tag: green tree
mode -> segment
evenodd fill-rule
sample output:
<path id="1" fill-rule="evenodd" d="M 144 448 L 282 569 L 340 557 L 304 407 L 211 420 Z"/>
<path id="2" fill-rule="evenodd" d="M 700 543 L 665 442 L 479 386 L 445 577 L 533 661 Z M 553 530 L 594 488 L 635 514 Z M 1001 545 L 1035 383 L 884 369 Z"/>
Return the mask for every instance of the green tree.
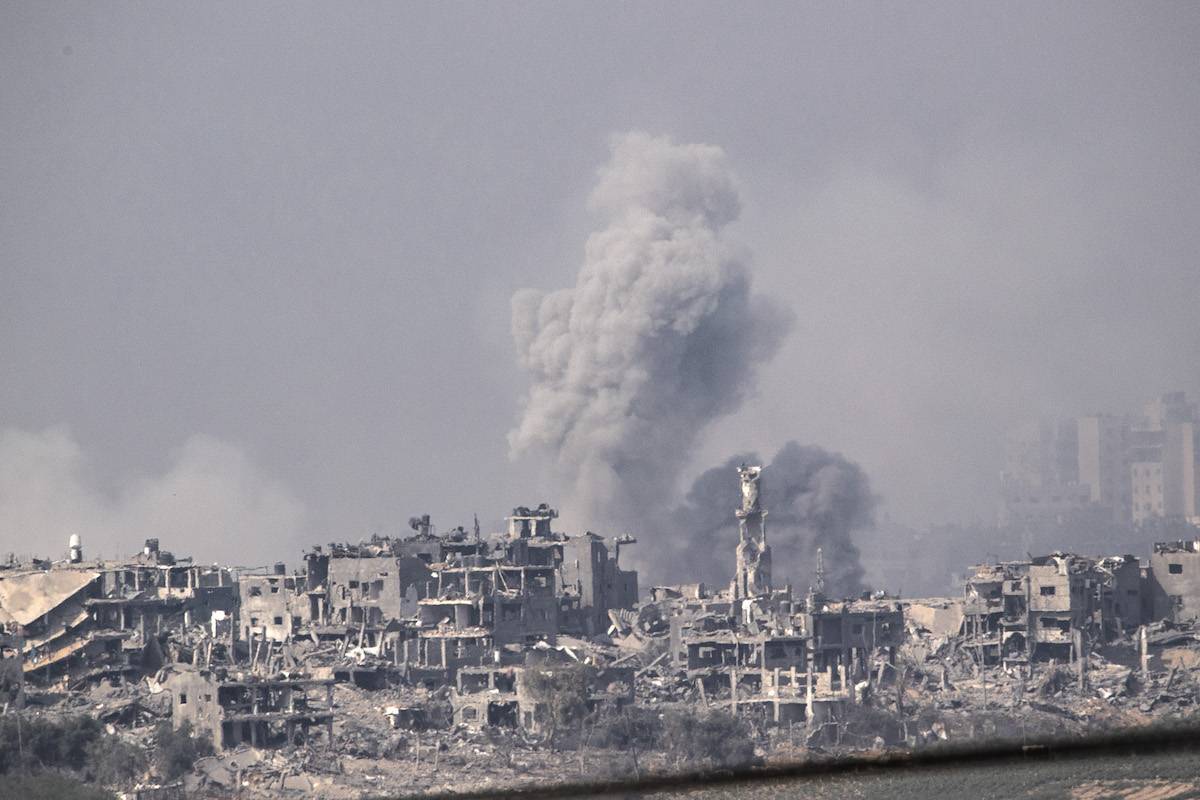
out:
<path id="1" fill-rule="evenodd" d="M 633 760 L 635 779 L 640 779 L 640 754 L 653 749 L 659 744 L 664 724 L 658 713 L 653 709 L 632 705 L 616 709 L 609 709 L 599 714 L 594 721 L 593 732 L 594 741 L 598 746 L 610 748 L 629 753 Z"/>
<path id="2" fill-rule="evenodd" d="M 742 720 L 720 710 L 673 709 L 664 715 L 661 738 L 667 753 L 676 763 L 690 769 L 737 769 L 759 764 L 749 726 Z"/>
<path id="3" fill-rule="evenodd" d="M 101 724 L 94 719 L 84 716 L 75 716 L 54 720 L 40 717 L 26 718 L 20 714 L 0 716 L 0 774 L 16 769 L 55 768 L 81 769 L 85 764 L 88 746 L 102 735 Z"/>
<path id="4" fill-rule="evenodd" d="M 137 782 L 147 769 L 147 757 L 141 748 L 123 740 L 116 736 L 107 735 L 100 737 L 89 744 L 87 750 L 87 767 L 86 772 L 91 782 L 108 787 L 126 788 Z"/>
<path id="5" fill-rule="evenodd" d="M 89 786 L 65 775 L 47 772 L 31 775 L 8 775 L 0 776 L 0 798 L 20 798 L 20 800 L 115 800 L 114 795 L 100 788 Z"/>
<path id="6" fill-rule="evenodd" d="M 588 690 L 593 674 L 592 668 L 582 664 L 527 667 L 521 677 L 523 691 L 534 704 L 535 722 L 545 730 L 552 748 L 556 745 L 560 732 L 582 723 L 588 712 Z"/>
<path id="7" fill-rule="evenodd" d="M 185 722 L 178 730 L 172 728 L 170 722 L 163 722 L 156 728 L 153 761 L 154 771 L 162 781 L 173 781 L 191 770 L 193 764 L 198 758 L 213 754 L 213 745 L 207 736 L 193 736 L 190 724 Z"/>

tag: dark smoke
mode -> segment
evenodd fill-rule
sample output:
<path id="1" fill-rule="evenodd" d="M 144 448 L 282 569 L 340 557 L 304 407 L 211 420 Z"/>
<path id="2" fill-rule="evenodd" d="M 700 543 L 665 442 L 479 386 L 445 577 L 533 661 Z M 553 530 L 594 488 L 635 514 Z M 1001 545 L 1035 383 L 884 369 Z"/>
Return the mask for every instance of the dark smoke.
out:
<path id="1" fill-rule="evenodd" d="M 804 591 L 815 583 L 816 550 L 822 548 L 827 594 L 834 597 L 856 595 L 865 590 L 864 573 L 852 533 L 872 526 L 875 501 L 865 472 L 855 463 L 819 447 L 801 445 L 793 441 L 786 444 L 763 470 L 761 500 L 768 513 L 766 523 L 773 564 L 773 582 L 777 587 L 790 582 L 796 591 Z M 721 466 L 707 470 L 696 479 L 682 504 L 671 513 L 670 525 L 676 547 L 656 564 L 671 583 L 701 580 L 712 586 L 725 586 L 732 578 L 738 530 L 734 511 L 740 506 L 740 492 L 736 468 L 740 464 L 762 463 L 753 452 L 732 457 Z"/>
<path id="2" fill-rule="evenodd" d="M 615 139 L 611 161 L 602 169 L 590 203 L 604 223 L 587 241 L 585 260 L 573 287 L 547 293 L 524 289 L 513 297 L 513 332 L 521 365 L 533 378 L 519 425 L 509 435 L 512 455 L 536 454 L 548 459 L 567 490 L 562 505 L 574 526 L 633 527 L 672 502 L 678 476 L 701 432 L 717 417 L 735 411 L 753 388 L 758 366 L 775 352 L 791 322 L 788 313 L 751 291 L 751 273 L 725 242 L 721 231 L 739 214 L 740 201 L 721 148 L 632 133 Z"/>

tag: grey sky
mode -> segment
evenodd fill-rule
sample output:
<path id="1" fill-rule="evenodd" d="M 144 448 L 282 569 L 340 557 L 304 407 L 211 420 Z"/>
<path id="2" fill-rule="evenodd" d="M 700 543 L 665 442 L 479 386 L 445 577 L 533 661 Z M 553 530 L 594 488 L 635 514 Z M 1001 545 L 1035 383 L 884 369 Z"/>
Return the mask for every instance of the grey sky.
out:
<path id="1" fill-rule="evenodd" d="M 1021 415 L 1123 407 L 1174 387 L 1200 394 L 1200 195 L 1200 8 L 1193 4 L 533 4 L 2 4 L 0 20 L 0 430 L 0 550 L 58 552 L 70 526 L 103 515 L 97 547 L 129 551 L 147 534 L 206 558 L 297 558 L 300 544 L 398 530 L 411 514 L 428 511 L 444 525 L 497 520 L 514 504 L 550 499 L 547 470 L 506 456 L 525 383 L 509 333 L 509 298 L 517 288 L 571 286 L 593 227 L 585 205 L 612 135 L 634 129 L 722 147 L 739 178 L 743 213 L 728 235 L 748 249 L 757 288 L 793 308 L 798 322 L 744 409 L 712 427 L 686 477 L 747 449 L 773 453 L 788 438 L 839 451 L 864 465 L 889 514 L 911 523 L 991 515 L 1000 429 Z M 208 485 L 195 513 L 170 506 L 196 474 Z M 203 534 L 210 512 L 226 533 Z"/>

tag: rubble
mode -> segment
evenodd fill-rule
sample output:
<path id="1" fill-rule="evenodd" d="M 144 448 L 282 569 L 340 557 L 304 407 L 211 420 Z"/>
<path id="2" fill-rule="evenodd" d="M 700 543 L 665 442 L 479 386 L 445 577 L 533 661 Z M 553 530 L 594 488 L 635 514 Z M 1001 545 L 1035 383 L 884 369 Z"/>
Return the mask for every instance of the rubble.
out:
<path id="1" fill-rule="evenodd" d="M 828 597 L 819 554 L 815 584 L 802 593 L 775 583 L 759 487 L 761 468 L 742 467 L 741 543 L 729 585 L 653 586 L 639 603 L 636 573 L 619 566 L 620 548 L 635 544 L 633 537 L 572 536 L 552 530 L 558 512 L 546 505 L 514 508 L 506 531 L 486 536 L 459 527 L 440 534 L 426 515 L 410 520 L 411 535 L 313 547 L 298 572 L 198 565 L 161 550 L 153 538 L 129 560 L 87 561 L 77 540 L 64 561 L 0 564 L 0 707 L 6 715 L 91 715 L 112 735 L 148 748 L 162 722 L 210 738 L 217 753 L 197 760 L 184 782 L 141 791 L 201 796 L 366 796 L 383 792 L 478 791 L 554 779 L 611 778 L 613 758 L 627 758 L 634 775 L 670 772 L 678 763 L 637 737 L 682 713 L 728 715 L 753 737 L 753 749 L 768 765 L 848 752 L 877 753 L 943 746 L 981 738 L 1030 741 L 1189 718 L 1200 703 L 1200 602 L 1200 550 L 1190 542 L 1157 545 L 1147 565 L 1130 555 L 1096 558 L 1064 553 L 975 567 L 958 598 Z"/>

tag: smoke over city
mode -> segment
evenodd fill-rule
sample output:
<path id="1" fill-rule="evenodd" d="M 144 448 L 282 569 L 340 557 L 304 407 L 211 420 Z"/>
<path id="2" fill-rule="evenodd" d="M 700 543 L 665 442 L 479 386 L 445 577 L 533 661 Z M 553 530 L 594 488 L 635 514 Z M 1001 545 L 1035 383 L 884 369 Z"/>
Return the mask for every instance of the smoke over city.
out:
<path id="1" fill-rule="evenodd" d="M 140 550 L 145 538 L 160 538 L 164 547 L 204 560 L 232 553 L 241 565 L 261 565 L 294 558 L 298 549 L 306 544 L 306 508 L 289 487 L 262 469 L 240 446 L 210 436 L 193 434 L 175 451 L 163 472 L 113 479 L 80 445 L 65 426 L 36 431 L 12 428 L 0 428 L 0 553 L 30 554 L 59 557 L 71 533 L 80 535 L 87 558 L 125 556 Z"/>
<path id="2" fill-rule="evenodd" d="M 512 328 L 520 363 L 533 379 L 519 424 L 509 435 L 511 456 L 535 453 L 548 456 L 566 486 L 563 507 L 579 524 L 621 526 L 648 514 L 659 514 L 675 493 L 676 481 L 700 434 L 712 420 L 736 410 L 753 387 L 758 366 L 774 354 L 790 325 L 790 314 L 752 292 L 750 272 L 722 238 L 722 230 L 739 215 L 740 200 L 722 149 L 704 144 L 676 144 L 667 138 L 633 132 L 613 139 L 611 160 L 602 168 L 589 204 L 604 224 L 590 236 L 575 286 L 550 292 L 523 289 L 512 298 Z"/>
<path id="3" fill-rule="evenodd" d="M 865 589 L 859 551 L 853 540 L 853 532 L 872 526 L 875 501 L 867 476 L 857 464 L 821 448 L 789 441 L 763 470 L 761 500 L 768 513 L 766 521 L 768 543 L 772 550 L 774 584 L 790 583 L 801 592 L 815 582 L 816 550 L 822 549 L 826 590 L 832 596 L 851 596 Z M 739 538 L 734 510 L 740 506 L 740 490 L 735 468 L 740 464 L 764 463 L 754 453 L 739 454 L 700 475 L 670 518 L 673 548 L 662 560 L 660 568 L 669 572 L 668 580 L 701 580 L 718 587 L 730 580 L 733 569 L 733 554 Z"/>

